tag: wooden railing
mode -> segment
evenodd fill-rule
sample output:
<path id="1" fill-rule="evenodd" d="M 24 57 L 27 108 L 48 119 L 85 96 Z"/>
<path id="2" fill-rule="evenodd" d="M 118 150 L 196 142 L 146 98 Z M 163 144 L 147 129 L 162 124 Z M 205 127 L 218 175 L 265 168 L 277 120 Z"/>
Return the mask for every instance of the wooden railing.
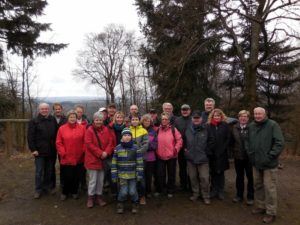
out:
<path id="1" fill-rule="evenodd" d="M 26 139 L 27 135 L 27 128 L 28 122 L 31 120 L 27 119 L 0 119 L 0 124 L 4 124 L 4 125 L 1 130 L 4 131 L 1 135 L 3 140 L 4 140 L 5 152 L 8 157 L 11 155 L 13 150 L 16 149 L 17 151 L 21 149 L 22 150 L 24 151 L 27 147 L 27 143 Z M 16 146 L 14 149 L 14 145 Z"/>

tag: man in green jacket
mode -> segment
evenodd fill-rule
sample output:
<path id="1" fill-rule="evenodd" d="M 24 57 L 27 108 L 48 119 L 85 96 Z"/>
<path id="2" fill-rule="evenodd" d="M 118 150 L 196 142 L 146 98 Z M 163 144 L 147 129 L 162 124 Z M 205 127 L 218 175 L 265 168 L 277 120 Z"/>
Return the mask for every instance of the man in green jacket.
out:
<path id="1" fill-rule="evenodd" d="M 265 223 L 272 223 L 275 219 L 277 212 L 277 174 L 278 158 L 284 147 L 284 139 L 279 125 L 274 121 L 267 117 L 265 109 L 260 107 L 254 108 L 254 121 L 249 126 L 249 142 L 247 148 L 247 152 L 254 167 L 254 172 L 255 194 L 257 208 L 252 211 L 253 214 L 266 214 L 262 221 Z"/>

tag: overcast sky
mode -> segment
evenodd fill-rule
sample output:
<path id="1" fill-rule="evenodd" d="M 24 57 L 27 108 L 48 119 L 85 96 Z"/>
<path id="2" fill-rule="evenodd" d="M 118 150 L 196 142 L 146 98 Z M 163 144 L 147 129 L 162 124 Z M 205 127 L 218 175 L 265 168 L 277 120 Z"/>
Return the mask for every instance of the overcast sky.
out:
<path id="1" fill-rule="evenodd" d="M 48 5 L 44 11 L 45 15 L 38 20 L 44 22 L 51 23 L 52 32 L 48 32 L 40 37 L 44 41 L 59 43 L 69 43 L 68 48 L 58 53 L 43 59 L 37 59 L 36 72 L 38 75 L 37 87 L 33 88 L 33 95 L 48 97 L 55 96 L 96 96 L 103 95 L 103 91 L 80 80 L 75 80 L 72 76 L 72 70 L 76 68 L 76 58 L 78 50 L 83 49 L 84 37 L 86 33 L 93 32 L 101 32 L 105 26 L 111 23 L 122 24 L 126 30 L 135 31 L 138 35 L 138 16 L 134 5 L 134 0 L 76 0 L 72 1 L 68 0 L 48 0 Z"/>

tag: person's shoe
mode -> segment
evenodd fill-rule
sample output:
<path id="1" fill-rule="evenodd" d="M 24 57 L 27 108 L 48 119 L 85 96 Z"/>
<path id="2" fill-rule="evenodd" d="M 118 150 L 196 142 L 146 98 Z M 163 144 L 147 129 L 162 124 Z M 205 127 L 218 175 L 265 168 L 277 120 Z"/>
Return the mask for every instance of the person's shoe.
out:
<path id="1" fill-rule="evenodd" d="M 88 196 L 87 203 L 87 207 L 89 208 L 93 208 L 94 204 L 94 196 Z"/>
<path id="2" fill-rule="evenodd" d="M 65 201 L 67 198 L 67 196 L 63 194 L 61 194 L 60 199 L 61 201 Z"/>
<path id="3" fill-rule="evenodd" d="M 266 215 L 265 217 L 264 215 L 263 222 L 263 223 L 270 224 L 270 223 L 274 222 L 275 218 L 275 216 L 271 215 Z"/>
<path id="4" fill-rule="evenodd" d="M 250 199 L 248 199 L 246 203 L 249 207 L 250 206 L 254 205 L 254 200 Z"/>
<path id="5" fill-rule="evenodd" d="M 143 197 L 140 197 L 139 204 L 142 205 L 146 205 L 146 200 L 145 196 L 141 196 Z"/>
<path id="6" fill-rule="evenodd" d="M 79 196 L 78 194 L 72 194 L 72 198 L 76 200 L 80 197 Z"/>
<path id="7" fill-rule="evenodd" d="M 222 193 L 218 193 L 217 196 L 219 200 L 224 200 L 225 198 L 224 194 Z"/>
<path id="8" fill-rule="evenodd" d="M 204 198 L 203 201 L 205 205 L 210 205 L 211 203 L 210 199 L 208 198 Z"/>
<path id="9" fill-rule="evenodd" d="M 102 195 L 96 195 L 96 199 L 95 200 L 96 204 L 97 204 L 102 207 L 108 204 L 103 200 Z"/>
<path id="10" fill-rule="evenodd" d="M 155 192 L 154 195 L 155 198 L 157 198 L 161 195 L 160 194 L 159 192 Z"/>
<path id="11" fill-rule="evenodd" d="M 173 198 L 173 194 L 167 194 L 167 198 L 169 199 Z"/>
<path id="12" fill-rule="evenodd" d="M 131 212 L 134 214 L 138 213 L 138 203 L 134 203 L 132 204 L 132 208 Z"/>
<path id="13" fill-rule="evenodd" d="M 39 192 L 35 192 L 34 195 L 34 199 L 39 199 L 41 197 L 41 193 Z"/>
<path id="14" fill-rule="evenodd" d="M 192 195 L 189 199 L 194 202 L 197 201 L 197 200 L 199 196 L 197 195 Z"/>
<path id="15" fill-rule="evenodd" d="M 123 214 L 124 212 L 124 204 L 122 203 L 118 203 L 117 206 L 117 213 L 119 214 Z"/>
<path id="16" fill-rule="evenodd" d="M 267 211 L 265 209 L 261 208 L 256 208 L 252 210 L 252 214 L 255 214 L 253 215 L 258 214 L 263 214 Z"/>
<path id="17" fill-rule="evenodd" d="M 244 201 L 243 200 L 243 199 L 237 196 L 234 198 L 233 198 L 232 202 L 236 203 Z"/>

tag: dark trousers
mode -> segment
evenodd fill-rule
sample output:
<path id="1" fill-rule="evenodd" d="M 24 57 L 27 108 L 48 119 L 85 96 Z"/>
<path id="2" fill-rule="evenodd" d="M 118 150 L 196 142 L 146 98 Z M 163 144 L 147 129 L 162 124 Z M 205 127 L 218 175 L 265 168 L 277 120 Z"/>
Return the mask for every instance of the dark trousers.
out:
<path id="1" fill-rule="evenodd" d="M 159 159 L 157 160 L 157 164 L 158 184 L 158 192 L 163 192 L 165 187 L 166 187 L 167 194 L 168 193 L 174 193 L 175 189 L 176 169 L 177 158 L 172 158 L 174 159 L 164 160 Z"/>
<path id="2" fill-rule="evenodd" d="M 239 197 L 242 199 L 243 199 L 244 191 L 244 176 L 246 173 L 247 181 L 247 199 L 252 200 L 254 199 L 254 193 L 253 176 L 253 172 L 252 165 L 248 159 L 243 160 L 235 159 L 234 164 L 235 162 L 236 179 L 236 183 L 237 197 Z"/>
<path id="3" fill-rule="evenodd" d="M 180 184 L 181 188 L 185 190 L 189 188 L 190 184 L 187 171 L 187 163 L 186 159 L 184 155 L 184 149 L 182 149 L 179 151 L 178 158 L 179 172 Z"/>
<path id="4" fill-rule="evenodd" d="M 53 155 L 52 163 L 51 168 L 52 166 L 52 171 L 50 181 L 51 179 L 50 185 L 50 189 L 55 189 L 56 187 L 56 170 L 55 166 L 56 164 L 57 156 L 56 153 L 54 157 Z"/>
<path id="5" fill-rule="evenodd" d="M 35 191 L 41 193 L 42 191 L 46 191 L 47 192 L 50 188 L 51 181 L 52 167 L 53 161 L 52 157 L 35 156 Z"/>
<path id="6" fill-rule="evenodd" d="M 156 167 L 156 162 L 154 161 L 150 161 L 152 162 L 146 162 L 145 173 L 146 190 L 146 193 L 151 193 L 152 189 L 152 180 L 154 177 L 155 187 L 157 190 L 157 186 Z"/>
<path id="7" fill-rule="evenodd" d="M 81 190 L 86 191 L 87 189 L 86 174 L 86 168 L 85 168 L 83 163 L 79 163 L 81 164 L 78 164 L 79 168 L 79 183 Z"/>
<path id="8" fill-rule="evenodd" d="M 211 173 L 211 195 L 213 196 L 217 194 L 224 194 L 225 178 L 224 171 L 219 172 L 217 173 L 213 171 Z"/>
<path id="9" fill-rule="evenodd" d="M 81 166 L 79 165 L 74 166 L 70 165 L 61 165 L 61 175 L 64 182 L 64 184 L 62 188 L 62 192 L 64 195 L 73 194 L 78 194 L 79 185 L 80 179 L 80 172 Z"/>

